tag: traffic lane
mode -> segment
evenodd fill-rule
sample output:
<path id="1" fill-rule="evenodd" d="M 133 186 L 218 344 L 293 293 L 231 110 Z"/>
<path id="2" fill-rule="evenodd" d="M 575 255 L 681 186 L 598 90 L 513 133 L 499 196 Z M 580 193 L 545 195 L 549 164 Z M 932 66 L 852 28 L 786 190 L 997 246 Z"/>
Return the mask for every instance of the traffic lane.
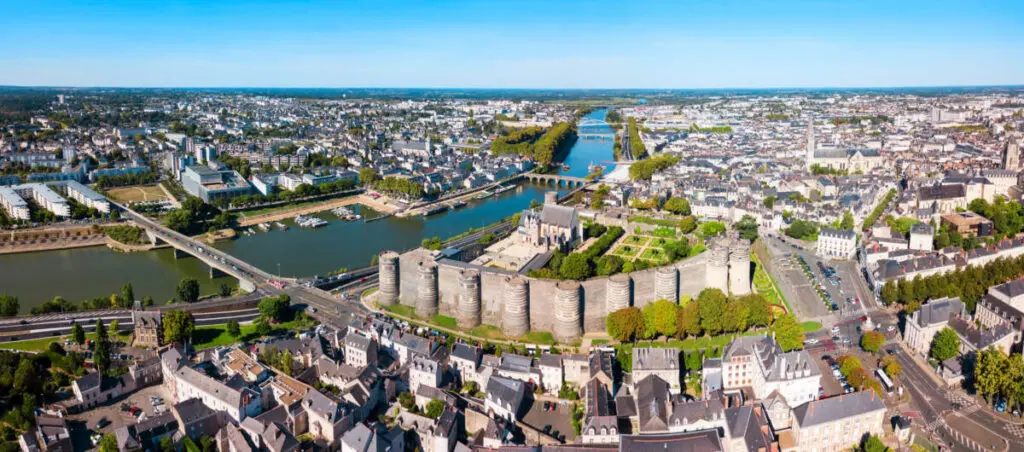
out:
<path id="1" fill-rule="evenodd" d="M 952 404 L 945 396 L 945 391 L 937 387 L 932 378 L 919 368 L 916 362 L 901 349 L 897 347 L 888 347 L 895 352 L 891 354 L 898 360 L 903 372 L 900 381 L 911 393 L 912 397 L 911 404 L 921 410 L 924 422 L 929 423 L 939 418 L 943 411 L 952 410 Z"/>
<path id="2" fill-rule="evenodd" d="M 867 283 L 864 279 L 862 269 L 856 261 L 840 261 L 836 267 L 842 278 L 844 283 L 848 282 L 848 287 L 853 290 L 854 296 L 860 299 L 864 306 L 870 310 L 878 309 L 879 306 L 873 292 L 868 288 Z"/>
<path id="3" fill-rule="evenodd" d="M 798 315 L 805 318 L 814 318 L 827 315 L 829 312 L 821 298 L 817 293 L 804 273 L 802 268 L 796 260 L 796 249 L 774 238 L 769 237 L 766 241 L 770 259 L 774 267 L 776 280 L 784 294 Z"/>
<path id="4" fill-rule="evenodd" d="M 953 414 L 949 414 L 944 419 L 948 427 L 944 432 L 943 439 L 948 442 L 955 442 L 969 446 L 973 445 L 988 450 L 1005 450 L 1009 443 L 1007 439 L 993 430 L 970 419 Z M 1024 445 L 1016 444 L 1017 449 L 1024 448 Z"/>

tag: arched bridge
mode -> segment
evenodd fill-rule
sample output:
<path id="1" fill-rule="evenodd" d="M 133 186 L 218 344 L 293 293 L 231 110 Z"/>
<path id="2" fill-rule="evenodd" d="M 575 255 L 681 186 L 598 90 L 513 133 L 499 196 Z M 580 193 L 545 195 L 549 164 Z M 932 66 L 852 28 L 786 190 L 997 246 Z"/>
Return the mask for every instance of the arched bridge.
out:
<path id="1" fill-rule="evenodd" d="M 575 187 L 583 187 L 587 185 L 591 182 L 586 179 L 572 176 L 549 174 L 527 173 L 522 176 L 531 182 L 548 184 L 552 184 L 556 186 Z"/>

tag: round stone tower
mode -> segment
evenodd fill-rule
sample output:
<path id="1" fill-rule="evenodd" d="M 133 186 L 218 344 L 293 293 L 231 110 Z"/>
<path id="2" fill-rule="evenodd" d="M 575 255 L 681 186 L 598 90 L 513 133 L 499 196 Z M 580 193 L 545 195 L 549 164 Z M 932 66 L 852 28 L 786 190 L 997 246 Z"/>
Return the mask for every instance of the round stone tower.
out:
<path id="1" fill-rule="evenodd" d="M 459 291 L 457 311 L 457 321 L 459 326 L 463 328 L 471 328 L 480 325 L 481 321 L 481 301 L 480 278 L 480 271 L 473 269 L 467 269 L 460 272 L 458 280 L 459 284 Z"/>
<path id="2" fill-rule="evenodd" d="M 667 266 L 665 267 L 660 267 L 655 270 L 655 295 L 657 299 L 663 299 L 677 303 L 679 302 L 678 287 L 678 279 L 677 281 L 678 272 L 676 268 Z"/>
<path id="3" fill-rule="evenodd" d="M 399 254 L 392 251 L 386 251 L 381 253 L 378 260 L 379 272 L 379 281 L 378 302 L 384 306 L 391 306 L 397 303 L 400 295 L 399 288 Z"/>
<path id="4" fill-rule="evenodd" d="M 750 275 L 751 271 L 750 262 L 751 245 L 749 241 L 742 239 L 734 239 L 730 245 L 729 250 L 729 265 L 730 293 L 737 295 L 744 295 L 750 293 L 751 287 L 751 282 Z"/>
<path id="5" fill-rule="evenodd" d="M 567 280 L 556 283 L 555 304 L 555 316 L 552 334 L 555 340 L 562 343 L 573 343 L 582 336 L 581 315 L 581 307 L 580 282 Z"/>
<path id="6" fill-rule="evenodd" d="M 544 204 L 557 204 L 558 196 L 558 191 L 547 191 L 544 195 Z"/>
<path id="7" fill-rule="evenodd" d="M 504 314 L 502 318 L 502 326 L 503 334 L 508 337 L 515 337 L 524 335 L 530 331 L 529 300 L 529 291 L 528 280 L 520 276 L 510 276 L 505 278 L 504 307 Z"/>
<path id="8" fill-rule="evenodd" d="M 706 288 L 715 288 L 719 289 L 724 293 L 728 294 L 728 276 L 729 252 L 728 245 L 724 243 L 722 239 L 711 241 L 709 255 L 706 262 Z"/>
<path id="9" fill-rule="evenodd" d="M 632 281 L 630 275 L 626 273 L 619 273 L 611 276 L 607 279 L 606 296 L 606 315 L 630 306 L 632 301 Z"/>
<path id="10" fill-rule="evenodd" d="M 417 269 L 418 283 L 418 297 L 415 311 L 418 316 L 425 318 L 430 318 L 438 314 L 438 293 L 437 264 L 431 261 L 420 263 Z"/>

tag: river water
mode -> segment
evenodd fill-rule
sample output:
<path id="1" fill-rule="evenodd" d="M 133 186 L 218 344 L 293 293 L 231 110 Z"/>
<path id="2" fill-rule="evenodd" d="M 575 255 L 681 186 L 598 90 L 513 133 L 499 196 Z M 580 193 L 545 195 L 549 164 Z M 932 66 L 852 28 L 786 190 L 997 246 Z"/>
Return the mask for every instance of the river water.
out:
<path id="1" fill-rule="evenodd" d="M 329 225 L 315 229 L 304 229 L 287 220 L 288 230 L 261 232 L 216 245 L 221 249 L 269 272 L 286 276 L 307 276 L 369 265 L 372 256 L 384 250 L 404 250 L 418 246 L 422 239 L 436 236 L 442 239 L 495 222 L 527 208 L 533 199 L 542 202 L 544 193 L 555 187 L 522 182 L 516 189 L 482 200 L 473 200 L 464 208 L 423 218 L 390 218 L 369 222 L 343 222 L 328 211 L 319 214 Z M 116 293 L 125 282 L 132 283 L 136 296 L 150 295 L 159 303 L 170 299 L 179 280 L 187 276 L 198 279 L 204 294 L 213 293 L 222 282 L 235 283 L 230 277 L 211 280 L 206 266 L 194 258 L 175 259 L 170 249 L 141 253 L 118 253 L 103 247 L 9 255 L 0 255 L 0 291 L 19 297 L 23 313 L 58 295 L 74 301 Z M 564 160 L 569 167 L 563 174 L 582 177 L 589 173 L 588 166 L 612 159 L 612 140 L 579 139 Z M 583 127 L 579 132 L 612 133 L 603 120 L 606 110 L 597 110 L 586 117 L 603 124 Z M 369 219 L 378 214 L 362 206 L 359 212 Z"/>

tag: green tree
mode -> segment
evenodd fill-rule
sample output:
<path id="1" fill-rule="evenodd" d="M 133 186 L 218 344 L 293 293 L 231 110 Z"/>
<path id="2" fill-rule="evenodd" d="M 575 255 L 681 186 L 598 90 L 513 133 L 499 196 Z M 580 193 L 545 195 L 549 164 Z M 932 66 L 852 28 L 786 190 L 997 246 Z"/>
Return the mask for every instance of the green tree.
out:
<path id="1" fill-rule="evenodd" d="M 282 354 L 280 360 L 280 364 L 282 372 L 289 376 L 294 376 L 294 358 L 290 351 L 291 350 L 286 349 Z"/>
<path id="2" fill-rule="evenodd" d="M 20 306 L 18 297 L 5 294 L 0 295 L 0 316 L 9 317 L 17 316 L 20 310 Z"/>
<path id="3" fill-rule="evenodd" d="M 109 369 L 110 361 L 111 347 L 106 327 L 103 323 L 102 319 L 97 319 L 95 329 L 96 341 L 93 353 L 93 359 L 98 371 L 102 373 Z"/>
<path id="4" fill-rule="evenodd" d="M 891 448 L 887 447 L 877 435 L 870 435 L 864 439 L 860 449 L 864 452 L 890 452 L 893 450 Z"/>
<path id="5" fill-rule="evenodd" d="M 230 284 L 226 283 L 222 283 L 219 285 L 219 289 L 218 291 L 220 296 L 223 297 L 228 297 L 232 295 L 233 289 Z"/>
<path id="6" fill-rule="evenodd" d="M 842 219 L 840 223 L 840 229 L 853 229 L 855 225 L 855 221 L 852 212 L 849 210 L 845 211 Z"/>
<path id="7" fill-rule="evenodd" d="M 902 367 L 895 357 L 890 355 L 886 355 L 879 363 L 879 367 L 881 367 L 887 375 L 893 378 L 899 377 L 902 373 Z"/>
<path id="8" fill-rule="evenodd" d="M 264 316 L 259 316 L 254 322 L 255 328 L 255 332 L 258 336 L 262 337 L 270 335 L 273 331 L 272 327 Z"/>
<path id="9" fill-rule="evenodd" d="M 699 308 L 700 321 L 701 329 L 710 335 L 716 335 L 722 332 L 724 328 L 723 318 L 727 304 L 727 297 L 721 290 L 713 288 L 708 288 L 701 291 L 696 301 Z"/>
<path id="10" fill-rule="evenodd" d="M 873 353 L 877 352 L 885 342 L 885 335 L 876 331 L 867 331 L 861 336 L 860 345 L 866 351 Z"/>
<path id="11" fill-rule="evenodd" d="M 609 255 L 605 255 L 597 259 L 596 264 L 597 269 L 596 271 L 598 276 L 607 276 L 621 272 L 624 263 L 622 259 L 617 256 Z"/>
<path id="12" fill-rule="evenodd" d="M 817 235 L 818 231 L 817 225 L 809 221 L 799 219 L 795 219 L 786 230 L 785 233 L 790 237 L 798 239 L 812 239 Z"/>
<path id="13" fill-rule="evenodd" d="M 561 277 L 566 279 L 581 280 L 589 278 L 592 274 L 592 269 L 589 260 L 582 253 L 571 253 L 562 260 L 559 269 L 559 273 Z"/>
<path id="14" fill-rule="evenodd" d="M 624 342 L 631 341 L 643 335 L 645 331 L 645 319 L 643 314 L 639 308 L 633 307 L 628 307 L 616 311 L 608 315 L 606 319 L 606 327 L 609 335 L 616 340 Z"/>
<path id="15" fill-rule="evenodd" d="M 198 300 L 200 288 L 197 280 L 193 278 L 183 278 L 179 283 L 175 292 L 177 301 L 184 303 L 193 303 Z"/>
<path id="16" fill-rule="evenodd" d="M 775 334 L 775 338 L 777 342 L 784 351 L 789 351 L 801 348 L 805 337 L 802 327 L 793 314 L 784 314 L 777 317 L 771 328 Z"/>
<path id="17" fill-rule="evenodd" d="M 264 298 L 259 302 L 258 307 L 261 314 L 266 318 L 279 322 L 287 320 L 290 313 L 290 298 L 286 293 L 276 297 L 268 297 Z"/>
<path id="18" fill-rule="evenodd" d="M 98 445 L 99 449 L 99 452 L 119 452 L 117 441 L 113 434 L 105 434 L 101 439 Z"/>
<path id="19" fill-rule="evenodd" d="M 936 333 L 931 345 L 930 356 L 940 362 L 956 356 L 960 347 L 960 338 L 952 328 L 946 327 Z"/>
<path id="20" fill-rule="evenodd" d="M 741 332 L 747 329 L 750 316 L 750 312 L 746 303 L 738 299 L 731 299 L 727 301 L 725 312 L 723 313 L 722 322 L 723 331 L 728 332 Z"/>
<path id="21" fill-rule="evenodd" d="M 171 436 L 166 436 L 159 442 L 159 447 L 161 452 L 176 452 L 175 446 L 175 442 Z"/>
<path id="22" fill-rule="evenodd" d="M 750 215 L 744 215 L 741 219 L 733 225 L 733 229 L 738 232 L 740 237 L 747 240 L 754 241 L 758 238 L 758 225 L 756 219 Z"/>
<path id="23" fill-rule="evenodd" d="M 237 338 L 241 336 L 241 331 L 240 326 L 237 320 L 231 319 L 227 324 L 227 331 L 232 337 Z"/>
<path id="24" fill-rule="evenodd" d="M 24 393 L 35 393 L 39 377 L 31 359 L 24 358 L 19 361 L 18 366 L 14 373 L 13 383 L 13 387 L 16 391 Z"/>
<path id="25" fill-rule="evenodd" d="M 176 343 L 191 339 L 195 328 L 195 322 L 191 313 L 185 311 L 173 310 L 165 313 L 162 321 L 164 333 L 164 343 Z"/>
<path id="26" fill-rule="evenodd" d="M 1004 385 L 1003 378 L 1006 374 L 1004 371 L 1008 364 L 1008 360 L 1007 355 L 997 348 L 990 346 L 984 350 L 979 354 L 975 368 L 975 386 L 979 394 L 985 397 L 986 401 L 991 402 L 993 396 L 998 395 Z"/>
<path id="27" fill-rule="evenodd" d="M 678 197 L 672 197 L 665 202 L 663 209 L 677 215 L 690 215 L 691 211 L 691 207 L 689 202 L 686 198 Z"/>
<path id="28" fill-rule="evenodd" d="M 690 302 L 677 311 L 677 337 L 682 339 L 684 335 L 692 337 L 696 337 L 701 335 L 703 331 L 700 321 L 700 307 L 698 302 Z"/>
<path id="29" fill-rule="evenodd" d="M 770 325 L 772 321 L 772 314 L 769 302 L 762 294 L 752 293 L 739 297 L 739 301 L 744 305 L 748 314 L 748 326 L 755 326 L 766 327 Z"/>
<path id="30" fill-rule="evenodd" d="M 881 290 L 881 297 L 884 302 L 888 305 L 898 301 L 899 297 L 899 292 L 896 283 L 892 280 L 888 280 L 883 286 Z"/>
<path id="31" fill-rule="evenodd" d="M 429 418 L 438 419 L 444 411 L 445 405 L 443 401 L 438 399 L 432 399 L 426 404 L 425 411 L 425 416 Z"/>
<path id="32" fill-rule="evenodd" d="M 120 327 L 119 320 L 115 319 L 110 322 L 110 326 L 109 331 L 116 335 L 120 330 Z"/>
<path id="33" fill-rule="evenodd" d="M 704 237 L 712 237 L 716 236 L 725 232 L 726 228 L 723 222 L 716 221 L 708 221 L 700 225 L 701 233 Z"/>
<path id="34" fill-rule="evenodd" d="M 86 338 L 84 330 L 78 323 L 72 324 L 71 334 L 72 340 L 79 345 L 84 345 Z"/>
<path id="35" fill-rule="evenodd" d="M 642 311 L 645 325 L 644 330 L 645 336 L 651 338 L 659 336 L 672 337 L 676 334 L 678 304 L 672 301 L 662 299 L 649 303 L 643 307 Z"/>
<path id="36" fill-rule="evenodd" d="M 696 229 L 697 225 L 696 219 L 692 216 L 688 216 L 679 221 L 679 228 L 682 233 L 687 234 L 691 233 Z"/>
<path id="37" fill-rule="evenodd" d="M 772 209 L 777 199 L 777 196 L 773 195 L 768 195 L 770 196 L 765 197 L 762 202 L 763 206 L 768 209 Z"/>
<path id="38" fill-rule="evenodd" d="M 135 299 L 133 289 L 131 283 L 126 283 L 122 288 L 121 296 L 124 301 L 128 305 L 125 307 L 129 307 L 134 304 Z"/>

